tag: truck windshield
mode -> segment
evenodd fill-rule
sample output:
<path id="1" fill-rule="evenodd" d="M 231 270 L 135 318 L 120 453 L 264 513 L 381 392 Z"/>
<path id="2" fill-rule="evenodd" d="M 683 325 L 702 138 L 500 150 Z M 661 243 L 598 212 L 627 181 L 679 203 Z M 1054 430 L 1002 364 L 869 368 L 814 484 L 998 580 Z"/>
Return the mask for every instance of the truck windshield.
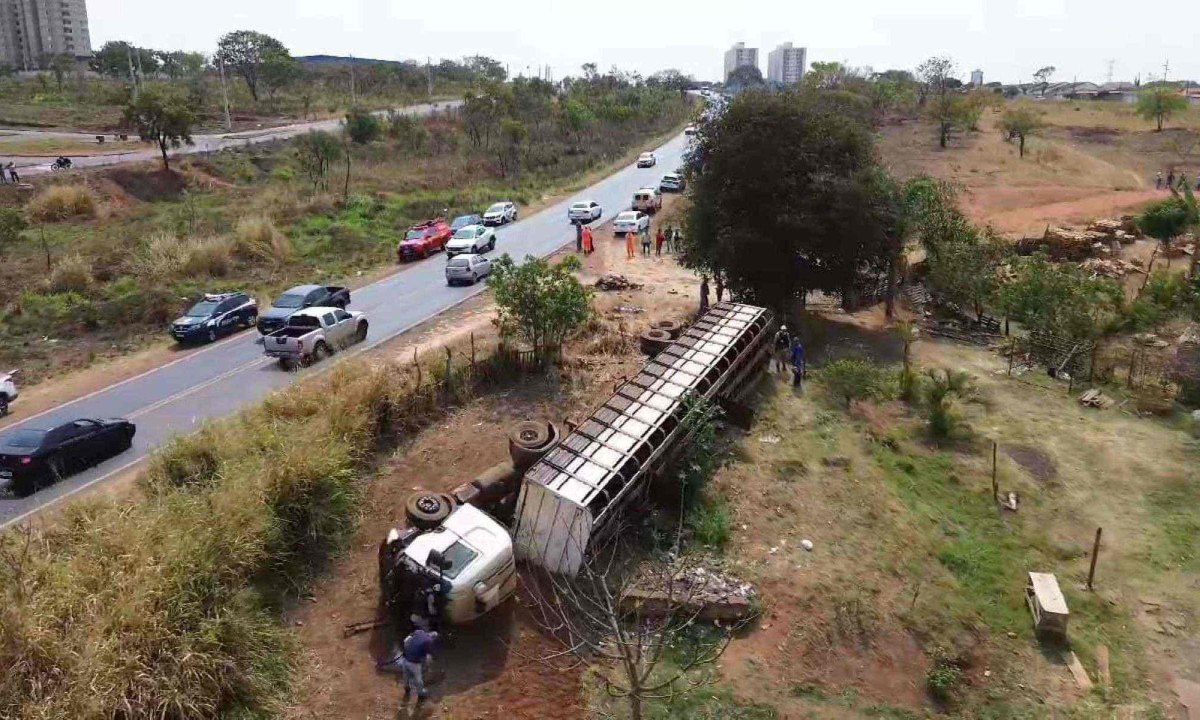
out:
<path id="1" fill-rule="evenodd" d="M 424 230 L 411 230 L 406 233 L 405 240 L 420 240 L 425 237 L 426 231 Z"/>
<path id="2" fill-rule="evenodd" d="M 277 299 L 275 303 L 275 307 L 284 308 L 298 308 L 303 306 L 305 297 L 304 295 L 294 294 L 284 294 Z"/>
<path id="3" fill-rule="evenodd" d="M 448 567 L 443 569 L 442 574 L 445 577 L 452 580 L 456 578 L 466 566 L 470 564 L 478 555 L 475 551 L 460 542 L 455 542 L 443 552 L 443 557 L 448 563 Z"/>

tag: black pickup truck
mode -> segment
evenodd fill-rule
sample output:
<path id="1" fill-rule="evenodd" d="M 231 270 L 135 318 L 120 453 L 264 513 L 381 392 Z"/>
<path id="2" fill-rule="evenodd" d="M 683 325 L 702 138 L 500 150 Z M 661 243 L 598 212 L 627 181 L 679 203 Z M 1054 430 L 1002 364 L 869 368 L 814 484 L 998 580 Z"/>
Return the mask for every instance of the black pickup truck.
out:
<path id="1" fill-rule="evenodd" d="M 291 288 L 277 298 L 269 309 L 259 314 L 257 324 L 258 331 L 263 335 L 267 335 L 284 327 L 288 318 L 299 310 L 312 307 L 334 307 L 344 309 L 351 303 L 350 289 L 336 286 L 303 285 Z"/>

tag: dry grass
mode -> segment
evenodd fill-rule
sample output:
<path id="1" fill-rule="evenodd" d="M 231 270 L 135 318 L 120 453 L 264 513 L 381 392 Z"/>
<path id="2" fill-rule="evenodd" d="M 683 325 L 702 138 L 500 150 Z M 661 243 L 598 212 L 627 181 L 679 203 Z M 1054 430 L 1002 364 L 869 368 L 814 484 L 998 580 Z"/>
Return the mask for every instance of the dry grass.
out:
<path id="1" fill-rule="evenodd" d="M 92 286 L 94 280 L 92 266 L 85 258 L 78 254 L 73 254 L 62 258 L 56 263 L 47 281 L 47 285 L 50 292 L 59 293 L 71 292 L 84 293 Z"/>
<path id="2" fill-rule="evenodd" d="M 96 195 L 91 189 L 81 185 L 52 185 L 43 190 L 26 205 L 26 213 L 33 222 L 53 222 L 78 217 L 96 217 L 99 205 Z"/>
<path id="3" fill-rule="evenodd" d="M 235 247 L 233 241 L 222 238 L 183 238 L 163 232 L 150 238 L 134 259 L 132 264 L 134 273 L 145 278 L 161 279 L 175 277 L 194 277 L 198 276 L 223 277 L 230 271 Z"/>
<path id="4" fill-rule="evenodd" d="M 233 252 L 238 256 L 248 260 L 269 261 L 280 263 L 286 262 L 292 257 L 293 248 L 289 239 L 278 230 L 271 218 L 264 215 L 249 215 L 240 219 L 235 227 L 234 236 Z"/>
<path id="5" fill-rule="evenodd" d="M 1155 123 L 1138 116 L 1133 103 L 1111 102 L 1071 101 L 1064 102 L 1048 101 L 1034 104 L 1043 113 L 1045 121 L 1051 126 L 1064 127 L 1105 128 L 1125 132 L 1149 132 L 1155 129 Z M 1173 116 L 1165 123 L 1166 127 L 1185 127 L 1193 129 L 1200 129 L 1200 108 L 1192 106 L 1183 112 Z"/>

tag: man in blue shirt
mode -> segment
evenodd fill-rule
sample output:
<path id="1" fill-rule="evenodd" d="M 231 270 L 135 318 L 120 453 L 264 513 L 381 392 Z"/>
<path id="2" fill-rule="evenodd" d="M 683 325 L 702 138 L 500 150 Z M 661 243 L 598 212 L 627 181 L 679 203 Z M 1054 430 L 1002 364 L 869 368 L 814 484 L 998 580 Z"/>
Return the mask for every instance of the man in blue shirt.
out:
<path id="1" fill-rule="evenodd" d="M 415 688 L 419 704 L 429 696 L 424 684 L 423 674 L 427 664 L 432 658 L 432 648 L 439 634 L 435 632 L 430 632 L 418 627 L 404 639 L 400 654 L 393 659 L 378 662 L 376 667 L 382 669 L 388 666 L 398 666 L 402 672 L 405 684 L 404 699 L 406 703 Z"/>
<path id="2" fill-rule="evenodd" d="M 804 347 L 798 338 L 794 338 L 791 353 L 791 362 L 794 375 L 793 382 L 794 386 L 801 386 L 805 367 L 805 358 Z"/>

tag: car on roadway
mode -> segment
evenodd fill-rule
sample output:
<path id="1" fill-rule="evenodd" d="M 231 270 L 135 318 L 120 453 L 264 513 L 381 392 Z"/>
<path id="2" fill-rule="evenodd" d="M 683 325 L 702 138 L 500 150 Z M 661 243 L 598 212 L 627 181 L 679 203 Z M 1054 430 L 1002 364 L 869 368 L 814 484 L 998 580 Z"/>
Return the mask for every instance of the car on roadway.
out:
<path id="1" fill-rule="evenodd" d="M 574 203 L 568 208 L 568 219 L 570 223 L 589 223 L 597 220 L 602 216 L 603 212 L 602 207 L 595 200 L 590 201 L 582 201 Z"/>
<path id="2" fill-rule="evenodd" d="M 411 226 L 397 247 L 397 260 L 401 262 L 429 257 L 434 254 L 440 252 L 453 235 L 450 225 L 441 217 Z"/>
<path id="3" fill-rule="evenodd" d="M 518 216 L 518 211 L 516 205 L 510 201 L 502 201 L 492 204 L 485 212 L 483 218 L 483 224 L 488 225 L 501 225 L 516 221 Z"/>
<path id="4" fill-rule="evenodd" d="M 10 370 L 5 373 L 0 373 L 0 418 L 8 414 L 8 407 L 21 393 L 17 388 L 16 376 L 19 370 Z"/>
<path id="5" fill-rule="evenodd" d="M 450 257 L 461 254 L 481 254 L 493 250 L 496 245 L 496 234 L 492 228 L 481 225 L 471 225 L 463 228 L 458 231 L 446 246 L 446 253 Z"/>
<path id="6" fill-rule="evenodd" d="M 366 339 L 369 327 L 365 313 L 333 307 L 312 307 L 297 312 L 288 318 L 286 326 L 264 337 L 264 355 L 278 359 L 283 369 L 290 369 L 296 364 L 306 367 L 354 344 L 362 342 Z"/>
<path id="7" fill-rule="evenodd" d="M 697 132 L 697 131 L 694 125 L 687 125 L 684 130 L 684 134 L 687 136 L 694 136 Z"/>
<path id="8" fill-rule="evenodd" d="M 632 200 L 632 210 L 639 211 L 650 214 L 654 214 L 661 209 L 663 202 L 662 196 L 658 189 L 650 187 L 646 187 L 640 189 L 635 192 Z"/>
<path id="9" fill-rule="evenodd" d="M 492 270 L 492 261 L 485 256 L 477 254 L 461 254 L 455 256 L 448 261 L 445 270 L 446 279 L 449 286 L 460 284 L 474 285 L 481 279 L 491 274 Z"/>
<path id="10" fill-rule="evenodd" d="M 464 227 L 471 225 L 483 225 L 483 217 L 479 214 L 466 214 L 455 217 L 450 224 L 451 232 L 456 232 Z"/>
<path id="11" fill-rule="evenodd" d="M 657 163 L 656 155 L 652 152 L 644 152 L 639 155 L 636 164 L 638 168 L 647 168 L 655 166 Z"/>
<path id="12" fill-rule="evenodd" d="M 682 175 L 675 173 L 668 173 L 663 176 L 659 185 L 660 192 L 684 192 L 686 183 Z"/>
<path id="13" fill-rule="evenodd" d="M 170 334 L 179 344 L 205 341 L 214 343 L 220 336 L 232 333 L 239 329 L 254 327 L 258 319 L 258 310 L 256 301 L 243 291 L 217 294 L 207 294 L 182 315 L 171 323 Z"/>
<path id="14" fill-rule="evenodd" d="M 257 325 L 258 331 L 265 336 L 284 327 L 289 317 L 300 310 L 313 307 L 334 307 L 345 309 L 350 303 L 350 290 L 344 287 L 336 286 L 302 285 L 291 288 L 277 298 L 270 308 L 264 313 L 259 314 Z"/>
<path id="15" fill-rule="evenodd" d="M 649 227 L 650 219 L 648 215 L 639 211 L 629 210 L 631 211 L 625 211 L 617 215 L 613 222 L 613 230 L 616 235 L 623 235 L 629 233 L 639 233 L 643 231 L 648 231 Z"/>
<path id="16" fill-rule="evenodd" d="M 110 419 L 77 419 L 49 429 L 20 428 L 0 437 L 0 479 L 7 480 L 15 495 L 26 498 L 38 489 L 98 464 L 129 449 L 137 427 L 126 419 L 114 418 Z"/>

